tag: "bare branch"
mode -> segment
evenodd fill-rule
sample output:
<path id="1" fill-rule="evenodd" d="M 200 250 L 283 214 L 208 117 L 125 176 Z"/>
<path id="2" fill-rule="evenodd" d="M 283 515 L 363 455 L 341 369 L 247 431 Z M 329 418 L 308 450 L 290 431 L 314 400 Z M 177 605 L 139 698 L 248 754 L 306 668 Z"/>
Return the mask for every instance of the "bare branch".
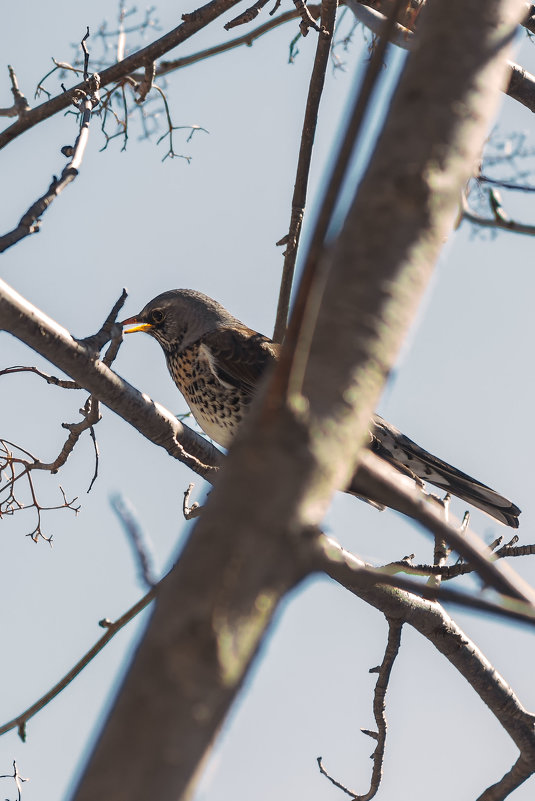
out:
<path id="1" fill-rule="evenodd" d="M 244 35 L 198 52 L 172 61 L 162 61 L 157 67 L 155 76 L 162 76 L 211 57 L 238 47 L 245 46 L 250 47 L 256 39 L 276 28 L 300 16 L 296 9 L 286 12 L 266 22 Z M 319 16 L 321 7 L 319 3 L 307 6 L 310 13 L 316 20 Z M 134 75 L 136 79 L 141 80 L 140 76 Z"/>
<path id="2" fill-rule="evenodd" d="M 502 801 L 506 798 L 523 783 L 534 774 L 533 758 L 521 753 L 521 754 L 510 770 L 504 775 L 500 781 L 488 788 L 475 801 Z"/>
<path id="3" fill-rule="evenodd" d="M 492 208 L 494 215 L 491 219 L 483 217 L 470 208 L 468 201 L 464 193 L 462 194 L 461 207 L 462 220 L 465 220 L 482 228 L 499 229 L 524 235 L 535 236 L 535 225 L 530 225 L 517 222 L 510 219 L 501 205 L 499 194 L 494 191 L 493 196 L 494 203 Z"/>
<path id="4" fill-rule="evenodd" d="M 15 116 L 22 117 L 31 109 L 26 98 L 19 89 L 17 79 L 13 67 L 8 64 L 8 70 L 11 83 L 11 90 L 14 98 L 14 102 L 12 106 L 8 108 L 0 108 L 0 116 L 14 117 Z"/>
<path id="5" fill-rule="evenodd" d="M 346 0 L 346 5 L 351 9 L 357 20 L 370 30 L 377 36 L 384 37 L 384 23 L 387 16 L 378 10 L 362 3 L 358 0 Z M 389 32 L 389 40 L 392 44 L 405 49 L 411 49 L 413 45 L 414 33 L 406 27 L 397 21 L 403 7 L 400 6 L 397 10 L 391 30 Z"/>
<path id="6" fill-rule="evenodd" d="M 25 509 L 35 509 L 37 520 L 35 527 L 28 535 L 36 543 L 40 538 L 51 544 L 52 536 L 46 537 L 42 531 L 41 522 L 42 512 L 67 508 L 77 514 L 80 508 L 74 505 L 77 499 L 76 497 L 69 501 L 61 486 L 59 488 L 63 498 L 63 503 L 51 506 L 46 506 L 39 501 L 37 495 L 31 473 L 33 469 L 41 469 L 41 463 L 27 451 L 5 439 L 0 439 L 0 477 L 5 473 L 7 478 L 0 490 L 0 516 L 10 516 Z M 25 479 L 32 503 L 23 503 L 15 493 L 15 484 Z M 18 453 L 23 453 L 26 458 L 19 456 Z M 55 471 L 51 468 L 51 473 Z"/>
<path id="7" fill-rule="evenodd" d="M 303 357 L 309 346 L 311 329 L 314 323 L 321 295 L 323 282 L 319 266 L 328 229 L 347 169 L 378 77 L 381 71 L 388 46 L 389 33 L 403 0 L 397 0 L 390 16 L 385 22 L 385 34 L 372 56 L 362 84 L 354 101 L 350 116 L 338 154 L 322 200 L 320 213 L 316 223 L 305 261 L 305 265 L 286 338 L 287 346 L 282 353 L 272 390 L 282 397 L 288 393 L 299 390 L 306 361 Z M 282 286 L 277 315 L 279 336 L 286 320 L 291 282 L 286 277 Z M 309 317 L 305 326 L 305 312 L 308 308 Z M 287 359 L 291 353 L 291 362 Z"/>
<path id="8" fill-rule="evenodd" d="M 386 742 L 387 724 L 385 713 L 385 699 L 392 668 L 400 649 L 402 624 L 399 620 L 387 619 L 389 628 L 388 639 L 382 664 L 378 667 L 370 669 L 370 673 L 379 673 L 375 689 L 373 706 L 375 719 L 378 731 L 370 731 L 362 729 L 363 733 L 376 741 L 376 746 L 372 756 L 373 762 L 373 767 L 369 791 L 362 796 L 332 778 L 322 764 L 322 758 L 318 757 L 317 761 L 321 773 L 327 777 L 334 785 L 352 797 L 356 801 L 370 801 L 378 792 L 382 776 L 383 768 L 384 751 Z"/>
<path id="9" fill-rule="evenodd" d="M 3 778 L 12 778 L 15 782 L 18 794 L 18 801 L 21 801 L 22 794 L 22 783 L 30 780 L 27 778 L 23 778 L 20 774 L 15 760 L 13 760 L 13 773 L 5 775 L 0 775 L 0 779 Z"/>
<path id="10" fill-rule="evenodd" d="M 525 106 L 531 111 L 535 111 L 535 77 L 519 65 L 509 60 L 509 79 L 504 90 L 510 96 Z M 377 35 L 381 37 L 380 27 L 385 17 L 380 11 L 363 4 L 358 0 L 346 0 L 346 4 L 350 7 L 357 19 Z M 409 29 L 397 23 L 391 38 L 392 43 L 403 49 L 409 50 L 413 49 L 415 33 Z"/>
<path id="11" fill-rule="evenodd" d="M 16 717 L 0 726 L 0 736 L 13 729 L 17 729 L 20 737 L 24 742 L 26 738 L 26 728 L 28 721 L 40 711 L 76 678 L 79 674 L 120 630 L 144 609 L 156 596 L 159 585 L 154 587 L 125 613 L 114 622 L 107 620 L 100 621 L 99 625 L 106 629 L 106 633 L 94 644 L 63 678 L 54 685 L 49 691 Z"/>
<path id="12" fill-rule="evenodd" d="M 119 81 L 132 72 L 144 67 L 146 63 L 155 60 L 185 41 L 235 5 L 240 0 L 210 0 L 208 3 L 191 13 L 182 15 L 183 23 L 154 42 L 108 68 L 104 69 L 100 74 L 100 83 L 102 87 Z M 79 91 L 84 91 L 84 82 L 74 87 L 33 109 L 0 134 L 0 150 L 15 138 L 43 120 L 52 116 L 68 107 Z"/>
<path id="13" fill-rule="evenodd" d="M 6 283 L 0 279 L 0 326 L 23 341 L 73 378 L 82 386 L 152 441 L 189 466 L 197 473 L 208 480 L 214 475 L 221 457 L 220 451 L 191 429 L 181 423 L 161 405 L 152 401 L 114 373 L 101 361 L 95 359 L 94 352 L 76 341 L 67 331 L 30 304 Z"/>
<path id="14" fill-rule="evenodd" d="M 112 507 L 122 524 L 133 550 L 139 570 L 139 574 L 143 582 L 149 587 L 155 587 L 156 581 L 153 570 L 152 562 L 146 537 L 142 529 L 136 514 L 133 508 L 126 498 L 119 494 L 114 494 L 110 500 Z"/>
<path id="15" fill-rule="evenodd" d="M 443 593 L 451 594 L 443 588 L 437 593 L 428 586 L 421 585 L 421 592 L 408 595 L 398 589 L 369 584 L 365 563 L 342 549 L 326 537 L 323 543 L 318 539 L 318 545 L 325 548 L 325 553 L 330 563 L 327 572 L 333 579 L 389 617 L 410 624 L 425 637 L 446 657 L 468 682 L 490 710 L 522 753 L 516 767 L 500 782 L 502 795 L 481 795 L 479 801 L 494 801 L 505 798 L 508 793 L 502 791 L 508 786 L 512 789 L 535 772 L 535 716 L 526 711 L 508 684 L 481 652 L 438 603 L 425 600 L 417 595 L 435 592 L 439 599 Z"/>
<path id="16" fill-rule="evenodd" d="M 9 471 L 10 477 L 0 492 L 7 494 L 0 504 L 0 514 L 12 514 L 25 506 L 16 499 L 13 488 L 15 483 L 25 477 L 28 483 L 32 498 L 31 508 L 36 508 L 38 519 L 37 525 L 31 535 L 35 542 L 40 536 L 50 542 L 51 538 L 44 537 L 41 528 L 41 512 L 49 509 L 70 508 L 77 513 L 80 507 L 73 507 L 74 501 L 67 501 L 62 489 L 64 502 L 62 506 L 45 507 L 38 502 L 31 474 L 33 470 L 47 471 L 55 475 L 66 462 L 84 431 L 89 430 L 93 442 L 95 454 L 95 469 L 88 493 L 97 479 L 99 454 L 94 428 L 101 417 L 98 399 L 90 395 L 80 412 L 83 418 L 79 423 L 63 423 L 62 427 L 69 431 L 69 435 L 57 457 L 51 462 L 46 463 L 24 450 L 27 459 L 15 457 L 7 448 L 12 444 L 1 440 L 4 456 L 0 463 L 0 469 Z M 116 356 L 122 340 L 122 327 L 114 321 L 127 296 L 124 290 L 98 333 L 78 342 L 95 354 L 111 339 L 111 343 L 103 359 L 103 364 L 110 366 Z M 13 367 L 1 371 L 0 375 L 26 371 L 34 372 L 52 384 L 67 388 L 82 388 L 75 382 L 62 380 L 49 376 L 35 368 Z M 20 465 L 23 469 L 17 474 L 15 465 Z M 19 451 L 24 451 L 18 446 Z"/>
<path id="17" fill-rule="evenodd" d="M 291 210 L 291 215 L 288 233 L 284 240 L 286 248 L 273 338 L 275 342 L 281 342 L 285 334 L 299 241 L 307 194 L 308 182 L 319 109 L 334 31 L 336 15 L 336 0 L 323 0 L 321 14 L 322 26 L 328 35 L 318 37 L 314 63 L 310 79 L 302 132 Z"/>
<path id="18" fill-rule="evenodd" d="M 154 80 L 156 73 L 156 66 L 154 61 L 146 63 L 143 79 L 137 88 L 138 97 L 137 97 L 136 101 L 139 105 L 144 102 L 153 85 Z"/>
<path id="19" fill-rule="evenodd" d="M 120 296 L 114 305 L 100 329 L 97 333 L 88 337 L 76 340 L 79 344 L 97 353 L 111 340 L 111 344 L 103 361 L 109 368 L 116 356 L 122 340 L 122 326 L 116 322 L 117 315 L 124 305 L 127 297 L 127 292 L 124 288 Z"/>
<path id="20" fill-rule="evenodd" d="M 0 370 L 0 376 L 14 374 L 24 372 L 30 372 L 39 376 L 45 380 L 49 384 L 69 389 L 82 389 L 82 387 L 75 382 L 70 380 L 60 379 L 54 376 L 45 373 L 35 367 L 29 366 L 23 366 L 18 365 Z"/>
<path id="21" fill-rule="evenodd" d="M 192 491 L 195 485 L 191 482 L 188 487 L 184 493 L 183 508 L 183 514 L 185 519 L 189 520 L 199 516 L 202 512 L 202 508 L 196 501 L 189 507 L 189 502 Z"/>
<path id="22" fill-rule="evenodd" d="M 451 565 L 439 563 L 431 565 L 412 563 L 413 555 L 383 566 L 382 570 L 393 575 L 401 572 L 410 575 L 433 577 L 438 577 L 444 582 L 473 572 L 478 569 L 471 563 L 460 561 Z M 535 554 L 535 544 L 514 547 L 514 543 L 519 542 L 516 534 L 512 541 L 495 551 L 496 543 L 501 543 L 502 537 L 488 546 L 494 557 L 498 559 L 505 558 L 523 557 Z"/>
<path id="23" fill-rule="evenodd" d="M 358 486 L 358 493 L 364 497 L 370 497 L 415 519 L 436 537 L 443 539 L 467 561 L 477 566 L 477 572 L 483 580 L 503 594 L 526 601 L 530 605 L 535 605 L 535 591 L 509 565 L 496 563 L 490 550 L 481 539 L 463 524 L 445 518 L 442 504 L 435 498 L 426 494 L 411 481 L 404 482 L 390 465 L 370 451 L 364 451 L 351 486 Z"/>
<path id="24" fill-rule="evenodd" d="M 301 18 L 301 22 L 299 28 L 302 36 L 306 37 L 310 28 L 314 29 L 316 31 L 321 35 L 328 35 L 327 31 L 324 28 L 322 24 L 321 28 L 315 21 L 313 16 L 309 11 L 305 0 L 293 0 L 295 6 L 298 13 Z"/>
<path id="25" fill-rule="evenodd" d="M 399 589 L 429 601 L 455 605 L 460 607 L 484 612 L 506 620 L 522 622 L 530 626 L 535 626 L 535 610 L 532 604 L 507 598 L 502 601 L 489 601 L 484 597 L 442 586 L 437 587 L 400 576 L 398 570 L 392 570 L 390 565 L 383 567 L 376 567 L 366 564 L 340 546 L 334 539 L 328 537 L 319 541 L 319 549 L 316 555 L 315 567 L 346 586 L 351 585 L 351 573 L 355 574 L 355 580 L 360 587 L 373 586 Z M 340 566 L 341 561 L 345 564 L 346 572 Z M 386 608 L 378 607 L 387 614 Z"/>
<path id="26" fill-rule="evenodd" d="M 99 102 L 99 95 L 100 77 L 96 74 L 89 79 L 85 71 L 86 78 L 83 87 L 72 94 L 72 102 L 82 113 L 81 127 L 73 147 L 69 146 L 62 148 L 63 154 L 71 158 L 63 170 L 59 179 L 54 177 L 46 192 L 36 201 L 32 205 L 21 218 L 17 227 L 8 233 L 0 237 L 0 253 L 5 251 L 25 237 L 38 232 L 40 228 L 40 219 L 50 205 L 66 186 L 77 177 L 88 139 L 91 114 L 92 110 Z M 89 56 L 84 40 L 89 36 L 89 31 L 81 42 L 85 55 L 86 69 Z M 28 112 L 21 120 L 26 119 L 32 112 Z"/>
<path id="27" fill-rule="evenodd" d="M 252 6 L 248 8 L 240 15 L 224 25 L 225 30 L 229 30 L 240 25 L 249 23 L 250 22 L 257 17 L 261 10 L 270 0 L 257 0 Z"/>
<path id="28" fill-rule="evenodd" d="M 153 84 L 153 88 L 159 93 L 162 98 L 164 105 L 168 127 L 168 131 L 161 136 L 157 141 L 157 145 L 166 138 L 169 137 L 169 149 L 162 159 L 164 162 L 168 157 L 173 158 L 183 158 L 190 164 L 191 157 L 182 155 L 175 152 L 173 146 L 173 131 L 186 129 L 190 130 L 190 134 L 187 139 L 188 143 L 198 129 L 208 134 L 207 130 L 198 125 L 177 126 L 173 126 L 168 103 L 165 94 L 161 88 L 155 84 Z"/>
<path id="29" fill-rule="evenodd" d="M 535 112 L 535 76 L 530 73 L 521 66 L 509 60 L 509 81 L 506 90 L 507 94 L 533 112 Z"/>

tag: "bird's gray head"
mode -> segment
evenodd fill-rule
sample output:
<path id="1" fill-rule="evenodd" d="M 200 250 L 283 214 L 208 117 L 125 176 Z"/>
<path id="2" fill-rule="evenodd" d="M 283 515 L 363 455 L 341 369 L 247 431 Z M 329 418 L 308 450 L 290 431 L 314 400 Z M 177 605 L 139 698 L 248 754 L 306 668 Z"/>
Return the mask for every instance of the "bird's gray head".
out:
<path id="1" fill-rule="evenodd" d="M 140 313 L 124 321 L 122 325 L 134 325 L 124 333 L 143 331 L 155 337 L 166 352 L 184 349 L 208 332 L 234 324 L 238 322 L 223 306 L 202 293 L 187 289 L 176 289 L 162 293 L 147 303 Z"/>

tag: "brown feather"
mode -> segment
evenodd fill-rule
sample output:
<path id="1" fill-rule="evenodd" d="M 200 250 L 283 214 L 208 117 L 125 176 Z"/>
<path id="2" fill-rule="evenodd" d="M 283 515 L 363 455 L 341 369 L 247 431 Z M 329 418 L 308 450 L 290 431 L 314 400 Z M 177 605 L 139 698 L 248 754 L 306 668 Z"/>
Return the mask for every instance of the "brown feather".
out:
<path id="1" fill-rule="evenodd" d="M 281 347 L 264 336 L 245 326 L 235 327 L 210 332 L 201 337 L 199 343 L 207 347 L 213 358 L 213 367 L 218 378 L 226 383 L 245 391 L 249 396 L 253 396 L 257 389 L 260 380 L 266 369 L 276 361 Z"/>

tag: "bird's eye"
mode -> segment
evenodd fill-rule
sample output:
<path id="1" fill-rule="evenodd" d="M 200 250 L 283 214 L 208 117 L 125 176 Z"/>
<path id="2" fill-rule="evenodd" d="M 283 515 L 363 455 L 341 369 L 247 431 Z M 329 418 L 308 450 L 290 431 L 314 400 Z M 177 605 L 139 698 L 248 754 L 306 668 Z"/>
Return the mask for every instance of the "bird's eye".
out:
<path id="1" fill-rule="evenodd" d="M 155 309 L 157 310 L 152 311 L 150 317 L 151 315 L 151 321 L 155 324 L 160 324 L 164 321 L 165 315 L 163 311 L 159 309 Z"/>

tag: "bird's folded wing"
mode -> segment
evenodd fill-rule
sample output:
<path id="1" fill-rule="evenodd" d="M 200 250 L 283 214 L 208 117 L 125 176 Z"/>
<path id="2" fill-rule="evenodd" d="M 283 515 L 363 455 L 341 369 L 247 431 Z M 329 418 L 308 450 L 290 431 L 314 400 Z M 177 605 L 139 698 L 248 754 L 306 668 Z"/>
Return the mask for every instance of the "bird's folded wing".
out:
<path id="1" fill-rule="evenodd" d="M 279 346 L 272 342 L 266 337 L 253 331 L 245 326 L 241 327 L 234 326 L 227 329 L 220 329 L 208 333 L 202 337 L 201 342 L 206 357 L 215 376 L 222 382 L 228 385 L 239 388 L 252 396 L 258 387 L 258 383 L 266 369 L 275 362 L 278 356 Z"/>

